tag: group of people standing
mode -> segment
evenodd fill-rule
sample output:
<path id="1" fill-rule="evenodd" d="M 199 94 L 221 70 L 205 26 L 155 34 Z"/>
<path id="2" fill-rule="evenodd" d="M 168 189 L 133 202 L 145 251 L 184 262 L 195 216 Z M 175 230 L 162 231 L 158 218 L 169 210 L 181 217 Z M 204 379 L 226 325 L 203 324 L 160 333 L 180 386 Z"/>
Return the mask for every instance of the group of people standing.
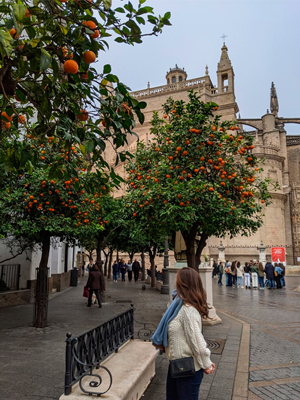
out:
<path id="1" fill-rule="evenodd" d="M 243 265 L 237 261 L 230 262 L 230 261 L 215 263 L 213 265 L 213 277 L 218 275 L 218 285 L 223 285 L 222 278 L 225 273 L 225 285 L 231 287 L 239 287 L 244 288 L 243 283 L 243 277 L 245 281 L 245 289 L 258 288 L 263 289 L 267 287 L 270 289 L 275 288 L 275 282 L 278 289 L 285 287 L 285 266 L 281 263 L 275 263 L 274 266 L 268 261 L 264 267 L 262 263 L 251 260 Z"/>
<path id="2" fill-rule="evenodd" d="M 132 282 L 132 276 L 134 276 L 135 283 L 138 279 L 141 268 L 140 264 L 136 258 L 133 263 L 129 259 L 127 265 L 123 259 L 119 260 L 116 260 L 112 267 L 113 271 L 113 282 L 117 282 L 121 275 L 123 281 L 125 281 L 126 272 L 128 275 L 128 280 Z"/>

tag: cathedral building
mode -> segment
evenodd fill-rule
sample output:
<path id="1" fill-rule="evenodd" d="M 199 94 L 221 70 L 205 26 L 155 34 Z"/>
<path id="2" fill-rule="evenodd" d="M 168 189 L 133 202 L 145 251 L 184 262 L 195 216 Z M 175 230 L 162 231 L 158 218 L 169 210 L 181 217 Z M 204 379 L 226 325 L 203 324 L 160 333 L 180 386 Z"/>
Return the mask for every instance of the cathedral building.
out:
<path id="1" fill-rule="evenodd" d="M 188 79 L 187 72 L 176 65 L 167 72 L 165 85 L 151 88 L 148 82 L 148 88 L 130 93 L 138 100 L 147 102 L 147 106 L 144 111 L 145 121 L 143 125 L 137 124 L 135 131 L 141 141 L 148 142 L 151 138 L 150 130 L 153 111 L 158 111 L 162 113 L 162 105 L 170 96 L 175 100 L 188 100 L 188 91 L 192 89 L 200 94 L 202 101 L 207 102 L 213 101 L 219 105 L 218 112 L 224 120 L 236 120 L 242 132 L 244 126 L 251 127 L 250 134 L 254 136 L 254 146 L 253 154 L 264 159 L 264 176 L 278 183 L 279 189 L 271 193 L 273 197 L 272 204 L 264 209 L 264 224 L 256 233 L 249 237 L 237 236 L 233 238 L 226 237 L 222 240 L 222 244 L 225 248 L 226 259 L 244 261 L 251 259 L 258 259 L 258 249 L 262 244 L 266 249 L 267 260 L 271 258 L 271 247 L 284 247 L 286 251 L 286 260 L 288 265 L 296 265 L 300 263 L 300 136 L 288 136 L 285 127 L 286 123 L 300 123 L 300 118 L 284 118 L 278 116 L 279 108 L 278 100 L 274 83 L 271 87 L 270 112 L 257 119 L 238 118 L 239 108 L 235 96 L 234 71 L 228 55 L 228 49 L 224 43 L 217 69 L 217 86 L 214 85 L 207 68 L 203 77 Z M 219 254 L 220 238 L 210 237 L 207 242 L 207 246 L 202 253 L 217 260 Z M 130 136 L 126 150 L 134 153 L 137 142 L 136 137 Z M 110 165 L 114 163 L 115 152 L 108 148 L 105 152 L 105 159 Z M 124 164 L 119 164 L 115 171 L 125 179 Z M 126 190 L 124 185 L 114 195 L 121 196 Z M 247 114 L 247 110 L 243 110 L 243 115 Z"/>

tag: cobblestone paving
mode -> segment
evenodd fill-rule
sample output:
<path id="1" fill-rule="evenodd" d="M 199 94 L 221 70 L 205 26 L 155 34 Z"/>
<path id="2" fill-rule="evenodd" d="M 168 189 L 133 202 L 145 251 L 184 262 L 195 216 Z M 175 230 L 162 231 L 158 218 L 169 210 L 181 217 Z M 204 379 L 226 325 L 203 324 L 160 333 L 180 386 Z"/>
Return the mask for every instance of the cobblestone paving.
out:
<path id="1" fill-rule="evenodd" d="M 214 304 L 217 309 L 223 309 L 230 314 L 250 324 L 251 330 L 250 359 L 249 390 L 261 399 L 271 400 L 300 400 L 300 365 L 292 365 L 300 362 L 300 294 L 292 290 L 300 285 L 300 277 L 286 277 L 287 288 L 279 290 L 252 290 L 218 287 L 214 279 Z"/>

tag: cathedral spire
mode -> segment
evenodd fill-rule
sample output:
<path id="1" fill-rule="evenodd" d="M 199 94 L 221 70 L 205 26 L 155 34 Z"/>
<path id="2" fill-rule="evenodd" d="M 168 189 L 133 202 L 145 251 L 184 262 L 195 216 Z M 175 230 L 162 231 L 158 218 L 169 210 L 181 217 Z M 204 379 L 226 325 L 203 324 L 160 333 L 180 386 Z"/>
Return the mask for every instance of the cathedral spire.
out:
<path id="1" fill-rule="evenodd" d="M 270 109 L 272 114 L 276 117 L 278 117 L 279 106 L 278 99 L 274 82 L 272 82 L 271 87 L 270 104 Z"/>

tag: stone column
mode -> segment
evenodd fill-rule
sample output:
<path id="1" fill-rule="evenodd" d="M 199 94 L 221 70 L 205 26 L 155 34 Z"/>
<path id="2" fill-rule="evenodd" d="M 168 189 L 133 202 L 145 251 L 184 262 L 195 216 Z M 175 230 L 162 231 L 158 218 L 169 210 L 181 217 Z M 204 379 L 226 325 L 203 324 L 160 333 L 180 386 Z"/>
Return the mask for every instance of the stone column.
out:
<path id="1" fill-rule="evenodd" d="M 187 267 L 187 263 L 185 260 L 175 261 L 174 267 L 168 267 L 169 288 L 169 301 L 170 305 L 172 301 L 172 293 L 175 288 L 176 277 L 178 270 L 184 267 Z"/>
<path id="2" fill-rule="evenodd" d="M 218 248 L 219 254 L 218 259 L 219 263 L 221 260 L 221 262 L 225 262 L 226 261 L 225 256 L 225 247 L 223 245 L 222 241 L 220 241 L 220 244 Z"/>
<path id="3" fill-rule="evenodd" d="M 212 278 L 212 274 L 213 268 L 211 267 L 206 266 L 204 267 L 199 267 L 199 274 L 201 278 L 203 285 L 207 295 L 207 304 L 208 302 L 210 308 L 209 311 L 209 318 L 211 318 L 207 320 L 203 320 L 204 325 L 213 325 L 217 324 L 222 323 L 222 321 L 218 315 L 216 314 L 216 310 L 213 305 L 213 299 Z"/>
<path id="4" fill-rule="evenodd" d="M 259 245 L 257 248 L 257 249 L 259 252 L 259 262 L 261 262 L 265 267 L 266 259 L 266 248 L 261 241 L 260 247 Z"/>

